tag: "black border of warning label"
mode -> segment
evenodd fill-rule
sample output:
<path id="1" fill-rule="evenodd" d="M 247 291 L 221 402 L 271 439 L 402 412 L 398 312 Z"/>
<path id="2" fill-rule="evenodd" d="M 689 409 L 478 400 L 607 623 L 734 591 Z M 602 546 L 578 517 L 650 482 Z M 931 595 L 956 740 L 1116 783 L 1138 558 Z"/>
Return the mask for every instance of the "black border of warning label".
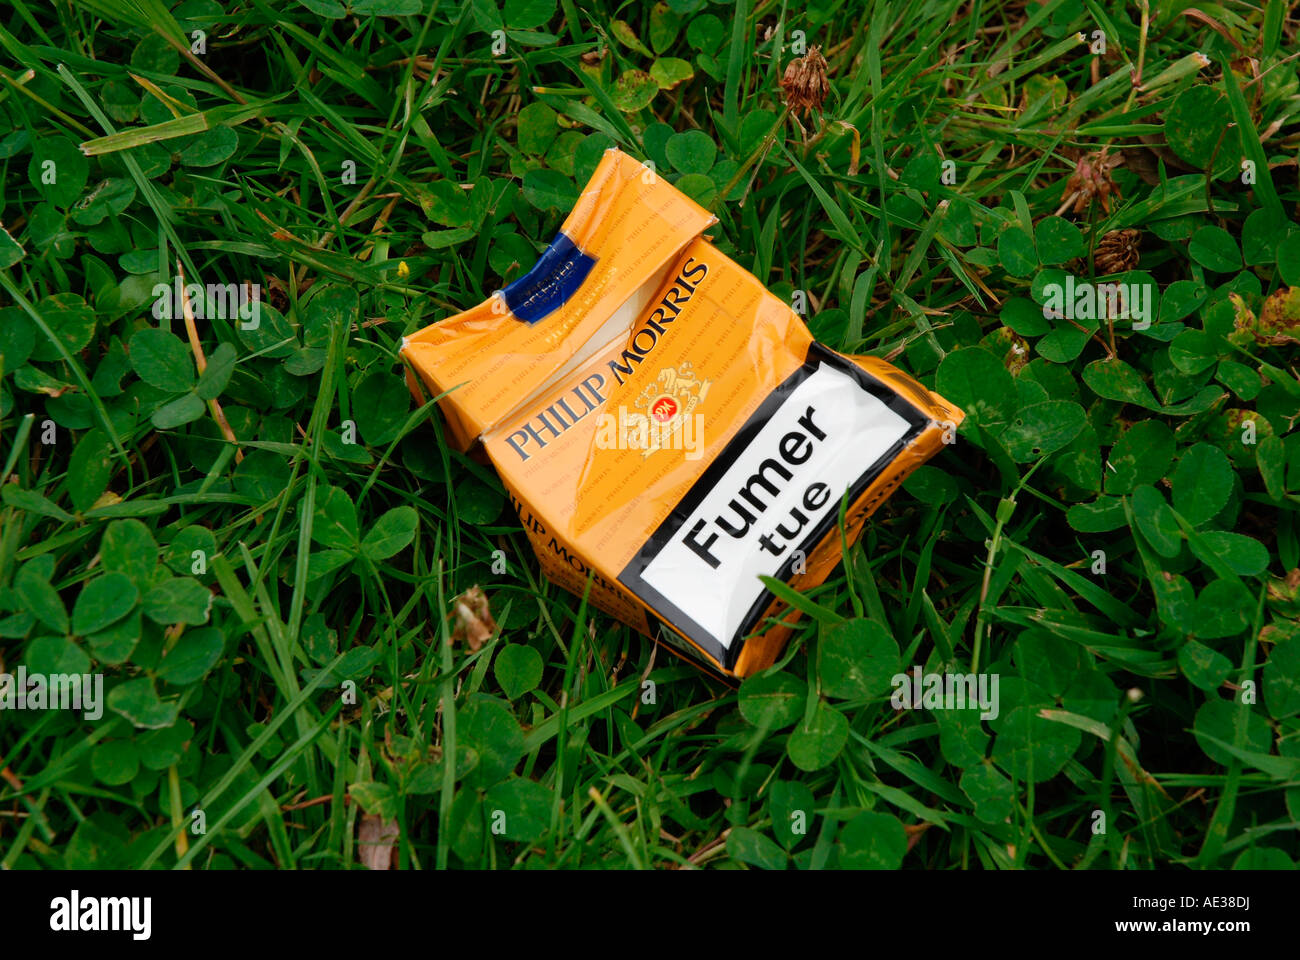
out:
<path id="1" fill-rule="evenodd" d="M 760 593 L 727 646 L 641 578 L 645 570 L 681 528 L 707 494 L 722 480 L 728 469 L 756 439 L 761 430 L 800 384 L 824 365 L 852 377 L 863 390 L 879 400 L 909 424 L 906 433 L 890 447 L 849 487 L 849 502 L 855 501 L 926 427 L 930 420 L 897 392 L 855 364 L 814 341 L 810 347 L 804 363 L 770 393 L 722 451 L 714 459 L 618 576 L 618 580 L 655 613 L 729 670 L 733 669 L 743 646 L 743 638 L 754 630 L 764 610 L 772 603 L 773 595 L 766 589 Z M 805 555 L 835 527 L 839 510 L 830 511 L 799 545 Z M 794 551 L 773 577 L 787 582 L 793 577 Z"/>

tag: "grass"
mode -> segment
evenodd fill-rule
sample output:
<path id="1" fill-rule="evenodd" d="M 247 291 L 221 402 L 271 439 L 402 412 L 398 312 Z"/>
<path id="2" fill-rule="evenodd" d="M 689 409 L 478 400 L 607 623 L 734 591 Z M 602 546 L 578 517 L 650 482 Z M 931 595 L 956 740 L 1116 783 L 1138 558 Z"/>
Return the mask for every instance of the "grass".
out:
<path id="1" fill-rule="evenodd" d="M 49 6 L 14 0 L 0 21 L 0 464 L 0 672 L 103 674 L 107 704 L 97 720 L 69 710 L 13 710 L 0 718 L 0 865 L 6 868 L 800 867 L 1123 869 L 1297 865 L 1300 800 L 1300 420 L 1297 183 L 1296 23 L 1286 2 L 1141 9 L 1113 2 L 808 4 L 674 0 L 651 7 L 527 0 L 457 4 L 417 0 L 95 0 Z M 794 304 L 829 347 L 887 357 L 968 411 L 960 436 L 886 503 L 827 584 L 792 601 L 810 613 L 778 669 L 734 689 L 707 678 L 543 580 L 492 469 L 447 448 L 433 403 L 411 400 L 396 353 L 403 335 L 473 304 L 529 268 L 606 147 L 647 160 L 719 216 L 715 243 Z M 891 674 L 913 668 L 999 677 L 999 717 L 892 706 Z M 1042 309 L 1069 274 L 1082 284 L 1102 275 L 1153 294 L 1146 322 L 1103 309 Z M 788 63 L 816 43 L 829 61 L 830 92 L 821 114 L 788 111 L 780 82 Z M 160 294 L 183 283 L 261 285 L 261 325 L 254 331 L 203 294 Z M 450 615 L 454 598 L 480 584 L 500 627 L 475 651 Z"/>

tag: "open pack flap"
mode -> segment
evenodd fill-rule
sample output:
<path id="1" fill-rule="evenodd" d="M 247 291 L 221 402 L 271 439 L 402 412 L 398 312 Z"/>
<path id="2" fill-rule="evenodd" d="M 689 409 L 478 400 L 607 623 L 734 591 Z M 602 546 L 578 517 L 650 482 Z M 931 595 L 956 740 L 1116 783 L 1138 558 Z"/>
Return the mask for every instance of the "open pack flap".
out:
<path id="1" fill-rule="evenodd" d="M 465 450 L 486 430 L 588 357 L 598 346 L 631 326 L 683 248 L 717 219 L 642 163 L 611 147 L 604 156 L 555 239 L 528 272 L 477 306 L 420 330 L 405 339 L 401 353 L 432 394 L 438 396 L 454 442 Z"/>

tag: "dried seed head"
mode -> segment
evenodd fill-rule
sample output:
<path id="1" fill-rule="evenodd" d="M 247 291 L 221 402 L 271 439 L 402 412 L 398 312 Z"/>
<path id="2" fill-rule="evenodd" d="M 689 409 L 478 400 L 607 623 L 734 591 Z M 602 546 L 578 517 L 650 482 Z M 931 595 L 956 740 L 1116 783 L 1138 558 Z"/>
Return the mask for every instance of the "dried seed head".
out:
<path id="1" fill-rule="evenodd" d="M 1106 214 L 1110 212 L 1110 197 L 1120 198 L 1120 190 L 1111 175 L 1111 170 L 1123 162 L 1122 154 L 1111 155 L 1104 149 L 1080 157 L 1076 162 L 1076 168 L 1067 181 L 1064 193 L 1064 197 L 1074 196 L 1073 213 L 1083 214 L 1093 198 L 1097 198 Z"/>
<path id="2" fill-rule="evenodd" d="M 786 103 L 794 113 L 811 113 L 814 109 L 820 113 L 829 91 L 827 73 L 828 65 L 818 46 L 812 46 L 804 57 L 794 59 L 788 64 L 780 84 L 785 93 Z"/>
<path id="3" fill-rule="evenodd" d="M 481 588 L 475 585 L 456 598 L 453 605 L 453 612 L 456 622 L 450 641 L 454 643 L 462 640 L 472 652 L 477 651 L 496 631 L 497 625 L 491 613 L 487 597 Z"/>
<path id="4" fill-rule="evenodd" d="M 1094 254 L 1094 266 L 1098 275 L 1107 275 L 1124 272 L 1133 269 L 1138 265 L 1140 255 L 1139 248 L 1141 233 L 1135 229 L 1110 230 L 1100 240 Z"/>

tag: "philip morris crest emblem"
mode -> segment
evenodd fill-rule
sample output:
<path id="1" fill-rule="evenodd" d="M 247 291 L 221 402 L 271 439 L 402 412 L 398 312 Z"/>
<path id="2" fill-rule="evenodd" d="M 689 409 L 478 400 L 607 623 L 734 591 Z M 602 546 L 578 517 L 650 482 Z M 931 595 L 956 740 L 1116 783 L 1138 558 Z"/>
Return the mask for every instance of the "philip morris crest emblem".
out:
<path id="1" fill-rule="evenodd" d="M 695 421 L 690 420 L 696 408 L 707 394 L 711 381 L 698 377 L 689 361 L 683 361 L 680 365 L 661 368 L 655 381 L 644 388 L 635 401 L 635 406 L 639 412 L 628 419 L 640 420 L 642 424 L 629 424 L 646 427 L 647 441 L 641 448 L 643 459 L 660 449 L 684 449 L 682 430 L 696 430 Z"/>

